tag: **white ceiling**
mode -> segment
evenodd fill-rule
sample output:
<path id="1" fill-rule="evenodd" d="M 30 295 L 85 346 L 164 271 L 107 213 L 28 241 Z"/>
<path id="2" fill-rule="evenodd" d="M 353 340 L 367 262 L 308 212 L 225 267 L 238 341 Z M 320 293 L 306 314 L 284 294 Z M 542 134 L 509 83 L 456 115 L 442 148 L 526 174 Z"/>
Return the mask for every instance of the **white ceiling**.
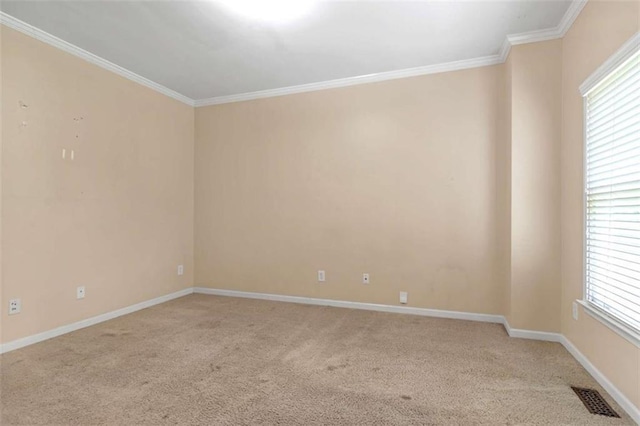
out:
<path id="1" fill-rule="evenodd" d="M 329 1 L 320 3 L 307 15 L 296 21 L 276 24 L 242 18 L 214 1 L 19 1 L 3 0 L 0 7 L 7 14 L 156 83 L 195 100 L 214 98 L 451 62 L 498 55 L 507 35 L 557 27 L 570 5 L 571 0 L 451 1 Z"/>

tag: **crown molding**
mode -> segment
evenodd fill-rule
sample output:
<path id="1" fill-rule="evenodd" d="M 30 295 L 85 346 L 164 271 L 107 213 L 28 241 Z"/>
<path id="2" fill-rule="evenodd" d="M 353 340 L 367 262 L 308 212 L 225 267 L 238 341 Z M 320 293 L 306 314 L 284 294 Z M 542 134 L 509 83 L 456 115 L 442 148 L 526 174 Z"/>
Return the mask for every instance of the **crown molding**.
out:
<path id="1" fill-rule="evenodd" d="M 510 53 L 511 45 L 508 39 L 508 37 L 505 37 L 505 39 L 498 54 L 500 58 L 501 63 L 505 62 L 507 58 L 509 53 Z"/>
<path id="2" fill-rule="evenodd" d="M 6 26 L 29 36 L 89 62 L 137 83 L 191 106 L 194 106 L 194 101 L 190 98 L 124 68 L 65 41 L 1 11 L 0 12 L 0 23 Z"/>
<path id="3" fill-rule="evenodd" d="M 587 4 L 588 0 L 573 0 L 567 11 L 565 13 L 560 23 L 557 28 L 559 31 L 559 37 L 563 37 L 567 33 L 582 10 Z"/>
<path id="4" fill-rule="evenodd" d="M 551 40 L 563 37 L 569 29 L 579 14 L 586 4 L 588 0 L 573 0 L 560 22 L 555 28 L 551 28 L 523 33 L 508 35 L 507 39 L 511 45 L 515 45 L 529 43 Z"/>
<path id="5" fill-rule="evenodd" d="M 191 106 L 200 107 L 272 97 L 352 86 L 356 85 L 467 69 L 500 64 L 505 62 L 513 45 L 544 41 L 561 38 L 564 36 L 586 4 L 588 0 L 573 0 L 560 22 L 555 28 L 551 28 L 523 33 L 508 35 L 498 53 L 494 55 L 426 66 L 378 73 L 320 82 L 252 92 L 194 100 L 82 49 L 0 11 L 0 23 L 46 43 L 156 91 Z"/>
<path id="6" fill-rule="evenodd" d="M 598 68 L 580 85 L 579 90 L 582 96 L 585 96 L 600 83 L 601 80 L 621 65 L 640 50 L 640 31 L 637 32 L 629 39 L 612 55 Z"/>
<path id="7" fill-rule="evenodd" d="M 510 52 L 511 46 L 530 43 L 539 42 L 562 38 L 570 28 L 579 14 L 589 0 L 573 0 L 560 22 L 556 27 L 552 28 L 527 32 L 508 35 L 507 36 L 499 54 L 504 63 Z"/>
<path id="8" fill-rule="evenodd" d="M 455 71 L 499 64 L 502 62 L 498 55 L 470 59 L 419 67 L 346 78 L 314 83 L 246 93 L 234 95 L 214 97 L 195 101 L 194 106 L 199 107 L 266 98 L 308 92 L 352 86 L 357 85 L 418 76 L 438 73 Z"/>
<path id="9" fill-rule="evenodd" d="M 545 41 L 561 38 L 560 31 L 558 27 L 554 28 L 532 31 L 524 33 L 520 33 L 506 36 L 508 41 L 511 46 L 530 43 Z"/>

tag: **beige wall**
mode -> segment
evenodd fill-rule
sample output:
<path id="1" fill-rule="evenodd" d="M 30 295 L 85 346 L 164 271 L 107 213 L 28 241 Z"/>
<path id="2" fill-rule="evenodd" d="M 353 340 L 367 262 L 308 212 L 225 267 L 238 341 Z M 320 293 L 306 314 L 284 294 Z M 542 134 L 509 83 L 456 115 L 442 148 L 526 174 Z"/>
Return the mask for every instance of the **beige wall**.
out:
<path id="1" fill-rule="evenodd" d="M 193 131 L 194 112 L 192 108 L 10 29 L 2 27 L 2 227 L 4 231 L 2 243 L 2 299 L 22 298 L 22 314 L 9 316 L 4 302 L 0 308 L 2 342 L 7 342 L 189 287 L 193 284 Z M 75 151 L 75 161 L 61 159 L 62 148 Z M 86 286 L 86 299 L 76 300 L 76 288 L 79 284 Z M 177 277 L 177 264 L 185 264 L 186 275 Z M 29 106 L 20 109 L 19 101 Z"/>
<path id="2" fill-rule="evenodd" d="M 4 99 L 4 92 L 2 83 L 3 56 L 2 58 L 1 50 L 4 30 L 3 32 L 0 25 L 0 344 L 2 341 L 2 325 L 4 322 L 5 311 L 1 308 L 5 306 L 5 301 L 3 297 L 3 268 L 2 245 L 3 238 L 2 229 L 2 209 L 3 204 L 2 187 L 2 177 L 3 173 L 2 162 L 2 146 L 3 124 L 2 103 L 2 99 Z"/>
<path id="3" fill-rule="evenodd" d="M 578 322 L 572 319 L 572 301 L 582 298 L 583 271 L 583 130 L 582 99 L 578 90 L 579 85 L 626 41 L 640 29 L 640 2 L 599 2 L 591 0 L 585 7 L 563 40 L 563 118 L 561 156 L 562 224 L 562 333 L 621 391 L 640 409 L 640 349 L 607 328 L 580 309 Z"/>
<path id="4" fill-rule="evenodd" d="M 498 314 L 502 313 L 503 305 L 499 268 L 496 166 L 498 96 L 502 72 L 499 65 L 449 73 L 196 109 L 196 285 L 208 287 L 398 305 L 398 291 L 409 291 L 409 306 Z M 316 272 L 322 268 L 327 274 L 327 283 L 316 283 Z M 363 272 L 371 274 L 371 283 L 363 286 L 361 278 Z"/>
<path id="5" fill-rule="evenodd" d="M 511 260 L 509 324 L 513 328 L 553 332 L 560 332 L 560 169 L 562 41 L 558 40 L 513 46 L 509 56 L 511 91 L 511 177 Z"/>
<path id="6" fill-rule="evenodd" d="M 556 40 L 514 47 L 506 65 L 284 97 L 203 108 L 196 110 L 196 284 L 207 287 L 391 304 L 398 304 L 398 291 L 409 291 L 411 306 L 507 315 L 513 328 L 560 332 L 560 204 L 559 171 L 562 41 Z M 316 270 L 326 269 L 330 282 L 317 284 Z M 372 285 L 364 286 L 360 281 L 363 271 L 372 274 Z"/>
<path id="7" fill-rule="evenodd" d="M 499 110 L 497 126 L 498 136 L 496 147 L 496 178 L 498 226 L 498 260 L 497 265 L 499 281 L 502 285 L 502 312 L 507 320 L 511 321 L 511 246 L 511 205 L 512 199 L 511 195 L 512 187 L 511 177 L 512 135 L 512 61 L 510 55 L 502 67 L 502 81 L 499 87 Z"/>

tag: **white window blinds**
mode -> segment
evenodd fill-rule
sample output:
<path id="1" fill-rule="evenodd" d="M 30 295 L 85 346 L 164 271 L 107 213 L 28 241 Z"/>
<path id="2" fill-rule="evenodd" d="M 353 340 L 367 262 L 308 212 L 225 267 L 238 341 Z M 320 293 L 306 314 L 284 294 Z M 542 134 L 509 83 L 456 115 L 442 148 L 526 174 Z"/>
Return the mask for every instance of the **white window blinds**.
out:
<path id="1" fill-rule="evenodd" d="M 603 311 L 636 331 L 640 331 L 640 50 L 634 53 L 585 94 L 586 178 L 586 268 L 585 297 L 587 302 Z"/>

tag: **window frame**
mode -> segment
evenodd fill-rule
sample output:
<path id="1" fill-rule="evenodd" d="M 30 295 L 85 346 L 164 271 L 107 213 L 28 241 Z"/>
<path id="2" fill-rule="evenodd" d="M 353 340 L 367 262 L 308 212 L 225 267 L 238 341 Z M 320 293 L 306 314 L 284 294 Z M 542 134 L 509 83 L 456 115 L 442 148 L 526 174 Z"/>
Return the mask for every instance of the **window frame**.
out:
<path id="1" fill-rule="evenodd" d="M 631 57 L 640 52 L 640 31 L 633 36 L 583 82 L 579 89 L 583 102 L 583 176 L 582 187 L 583 195 L 582 206 L 583 210 L 582 215 L 583 262 L 582 267 L 583 279 L 582 298 L 576 301 L 583 307 L 585 312 L 636 346 L 640 348 L 640 331 L 630 326 L 604 310 L 588 301 L 587 296 L 587 198 L 587 95 L 620 66 Z"/>

